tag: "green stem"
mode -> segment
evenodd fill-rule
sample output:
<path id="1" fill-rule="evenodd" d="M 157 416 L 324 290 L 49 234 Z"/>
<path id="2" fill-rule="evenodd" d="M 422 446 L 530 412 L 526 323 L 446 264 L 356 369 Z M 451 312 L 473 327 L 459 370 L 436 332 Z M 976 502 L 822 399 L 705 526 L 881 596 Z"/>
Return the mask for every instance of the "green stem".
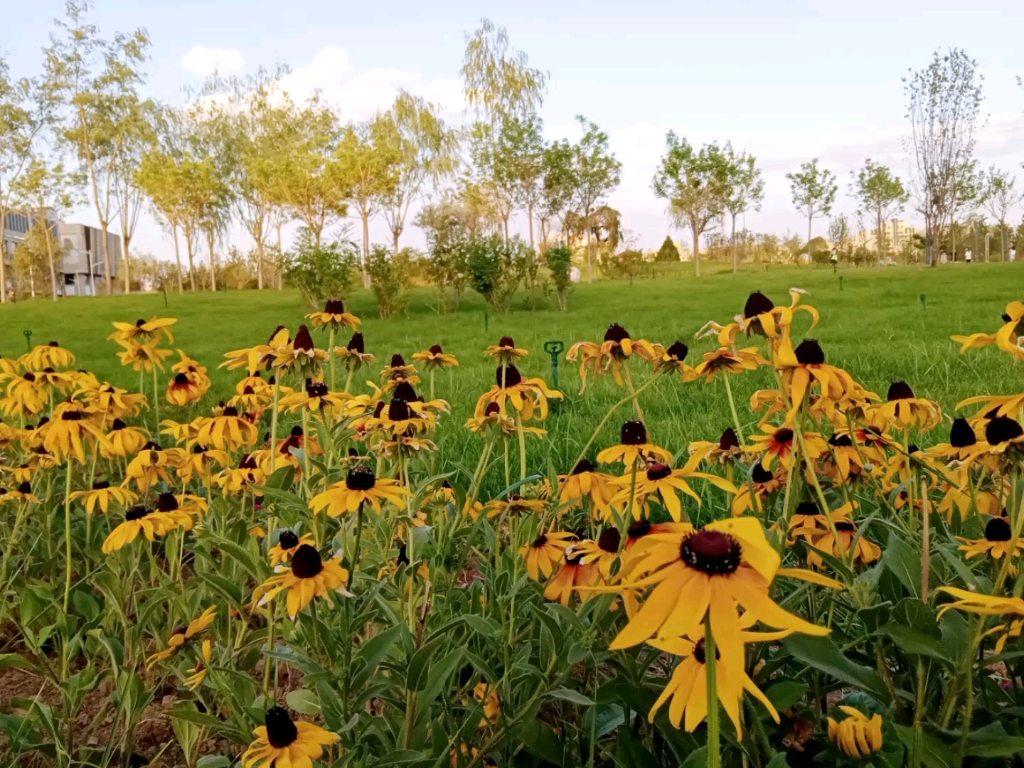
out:
<path id="1" fill-rule="evenodd" d="M 160 426 L 160 398 L 158 388 L 157 368 L 154 364 L 152 371 L 154 398 L 155 428 L 155 434 L 159 434 Z"/>
<path id="2" fill-rule="evenodd" d="M 332 323 L 329 333 L 329 346 L 328 350 L 329 358 L 328 362 L 329 374 L 330 390 L 335 392 L 335 354 L 334 356 L 335 339 L 336 329 Z"/>
<path id="3" fill-rule="evenodd" d="M 520 471 L 520 480 L 525 481 L 527 474 L 527 456 L 525 435 L 520 414 L 516 410 L 516 423 L 519 445 Z"/>
<path id="4" fill-rule="evenodd" d="M 734 423 L 740 443 L 744 443 L 745 439 L 732 392 L 728 373 L 723 373 L 723 379 Z"/>
<path id="5" fill-rule="evenodd" d="M 72 548 L 71 525 L 71 508 L 72 474 L 73 461 L 69 455 L 67 464 L 64 507 L 65 517 L 66 559 L 66 573 L 63 606 L 64 613 L 68 613 L 69 600 L 72 578 Z"/>
<path id="6" fill-rule="evenodd" d="M 719 711 L 717 689 L 717 668 L 716 647 L 710 620 L 710 611 L 705 617 L 705 661 L 707 684 L 707 730 L 708 768 L 721 768 L 719 721 Z"/>
<path id="7" fill-rule="evenodd" d="M 353 556 L 350 562 L 350 570 L 347 585 L 347 589 L 351 591 L 354 575 L 358 567 L 360 556 L 361 537 L 362 533 L 364 509 L 364 503 L 360 502 L 357 512 L 356 526 Z"/>

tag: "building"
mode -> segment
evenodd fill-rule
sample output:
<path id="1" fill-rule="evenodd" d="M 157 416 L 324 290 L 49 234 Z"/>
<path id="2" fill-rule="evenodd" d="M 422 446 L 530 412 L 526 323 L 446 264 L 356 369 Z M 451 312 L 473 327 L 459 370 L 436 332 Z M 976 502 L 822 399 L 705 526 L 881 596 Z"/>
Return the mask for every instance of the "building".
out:
<path id="1" fill-rule="evenodd" d="M 892 251 L 899 251 L 912 239 L 915 234 L 921 234 L 920 230 L 911 226 L 902 220 L 894 219 L 883 223 L 883 233 L 887 248 Z M 878 240 L 877 235 L 877 228 L 863 229 L 852 239 L 855 247 L 863 246 L 870 251 L 877 251 Z"/>
<path id="2" fill-rule="evenodd" d="M 75 223 L 60 223 L 59 230 L 61 249 L 64 254 L 61 269 L 65 295 L 98 295 L 102 293 L 105 279 L 105 265 L 102 246 L 102 232 L 99 228 Z M 112 280 L 116 278 L 118 265 L 121 258 L 121 235 L 108 231 L 107 241 Z"/>
<path id="3" fill-rule="evenodd" d="M 12 263 L 15 248 L 19 243 L 23 242 L 31 226 L 29 217 L 25 214 L 13 212 L 6 215 L 6 224 L 2 243 L 0 243 L 0 252 L 3 256 L 5 266 L 9 267 Z"/>

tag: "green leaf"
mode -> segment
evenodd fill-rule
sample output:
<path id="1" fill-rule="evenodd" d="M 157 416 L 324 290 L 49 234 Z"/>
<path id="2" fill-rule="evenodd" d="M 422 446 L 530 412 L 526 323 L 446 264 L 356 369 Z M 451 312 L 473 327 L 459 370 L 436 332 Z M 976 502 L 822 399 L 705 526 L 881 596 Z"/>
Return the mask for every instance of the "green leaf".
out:
<path id="1" fill-rule="evenodd" d="M 700 768 L 708 764 L 708 748 L 704 746 L 691 753 L 689 757 L 682 764 L 681 768 Z"/>
<path id="2" fill-rule="evenodd" d="M 799 701 L 809 688 L 806 684 L 790 680 L 781 680 L 770 685 L 763 693 L 777 710 L 788 709 Z"/>
<path id="3" fill-rule="evenodd" d="M 208 714 L 198 712 L 195 707 L 191 702 L 182 702 L 171 707 L 169 713 L 171 717 L 199 725 L 215 728 L 219 728 L 223 723 L 217 718 Z"/>
<path id="4" fill-rule="evenodd" d="M 889 624 L 879 630 L 879 634 L 884 634 L 891 638 L 899 649 L 908 654 L 921 655 L 946 661 L 952 661 L 941 641 L 915 629 L 899 624 Z"/>
<path id="5" fill-rule="evenodd" d="M 920 754 L 921 762 L 929 768 L 953 768 L 957 763 L 947 745 L 931 733 L 923 731 Z M 895 724 L 895 728 L 901 740 L 909 752 L 913 750 L 915 732 L 912 727 Z"/>
<path id="6" fill-rule="evenodd" d="M 363 643 L 359 648 L 356 658 L 364 662 L 367 666 L 362 672 L 353 677 L 352 685 L 353 689 L 361 687 L 377 667 L 401 634 L 407 631 L 405 625 L 395 625 Z"/>
<path id="7" fill-rule="evenodd" d="M 373 765 L 378 766 L 383 766 L 396 765 L 415 762 L 427 758 L 422 752 L 414 750 L 396 750 L 388 753 L 386 757 Z"/>
<path id="8" fill-rule="evenodd" d="M 921 580 L 921 558 L 895 531 L 891 531 L 882 559 L 882 563 L 900 582 L 906 591 L 916 597 L 920 594 Z"/>
<path id="9" fill-rule="evenodd" d="M 98 601 L 91 595 L 87 592 L 80 590 L 76 590 L 72 596 L 72 602 L 77 612 L 83 616 L 87 622 L 92 622 L 98 617 L 101 611 L 101 607 Z"/>
<path id="10" fill-rule="evenodd" d="M 497 638 L 500 632 L 500 626 L 495 622 L 484 617 L 473 614 L 466 614 L 462 616 L 465 623 L 473 630 L 488 639 Z"/>
<path id="11" fill-rule="evenodd" d="M 437 639 L 421 647 L 414 653 L 409 661 L 406 678 L 406 689 L 416 691 L 420 691 L 426 688 L 429 677 L 428 673 L 430 661 L 434 653 L 444 642 L 445 638 L 437 638 Z"/>
<path id="12" fill-rule="evenodd" d="M 883 700 L 889 701 L 888 690 L 878 673 L 872 669 L 855 663 L 848 659 L 829 637 L 818 637 L 807 635 L 792 635 L 783 641 L 784 649 L 796 659 L 843 682 L 850 683 L 870 692 Z"/>
<path id="13" fill-rule="evenodd" d="M 0 654 L 0 669 L 10 668 L 36 672 L 37 668 L 27 659 L 18 654 L 10 653 Z"/>
<path id="14" fill-rule="evenodd" d="M 1016 736 L 1011 736 L 1006 732 L 1001 723 L 996 722 L 967 734 L 969 745 L 966 751 L 967 755 L 977 757 L 987 757 L 992 758 L 1013 756 L 1024 752 L 1024 737 Z"/>
<path id="15" fill-rule="evenodd" d="M 787 756 L 785 752 L 778 752 L 765 764 L 765 768 L 788 768 Z"/>
<path id="16" fill-rule="evenodd" d="M 529 752 L 547 762 L 556 765 L 563 765 L 564 759 L 564 745 L 562 740 L 549 725 L 535 718 L 523 724 L 516 733 L 519 740 Z"/>
<path id="17" fill-rule="evenodd" d="M 311 715 L 319 713 L 320 709 L 319 699 L 313 691 L 304 689 L 298 689 L 289 692 L 286 696 L 286 700 L 289 707 L 293 710 L 302 714 Z"/>
<path id="18" fill-rule="evenodd" d="M 553 698 L 563 700 L 581 706 L 592 706 L 595 702 L 583 694 L 571 689 L 563 687 L 552 691 L 548 694 Z"/>
<path id="19" fill-rule="evenodd" d="M 200 758 L 196 763 L 196 768 L 229 768 L 232 763 L 231 759 L 222 755 L 207 755 Z"/>

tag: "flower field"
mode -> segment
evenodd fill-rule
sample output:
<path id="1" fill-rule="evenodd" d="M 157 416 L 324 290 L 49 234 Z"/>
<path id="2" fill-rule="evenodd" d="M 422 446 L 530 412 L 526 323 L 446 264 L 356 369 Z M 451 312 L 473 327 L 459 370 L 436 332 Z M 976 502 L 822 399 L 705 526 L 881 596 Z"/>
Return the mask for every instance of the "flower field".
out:
<path id="1" fill-rule="evenodd" d="M 829 349 L 829 322 L 844 315 L 802 289 L 734 293 L 730 307 L 675 338 L 645 338 L 623 317 L 609 317 L 567 346 L 560 388 L 553 385 L 540 350 L 491 321 L 490 338 L 470 353 L 439 343 L 382 355 L 351 306 L 337 300 L 285 326 L 259 315 L 264 331 L 240 345 L 198 355 L 180 343 L 187 322 L 165 313 L 121 318 L 104 329 L 102 376 L 90 371 L 74 346 L 46 340 L 17 357 L 0 357 L 0 590 L 0 764 L 302 768 L 309 766 L 731 766 L 1008 764 L 1024 751 L 1024 695 L 1018 669 L 1024 610 L 1019 562 L 1024 543 L 1024 433 L 1018 368 L 1024 359 L 1024 304 L 1007 296 L 1003 317 L 979 313 L 946 343 L 945 369 L 933 360 L 918 376 L 868 384 L 853 365 L 840 367 Z M 665 404 L 686 396 L 716 403 L 691 424 L 668 423 Z M 969 387 L 982 365 L 998 373 L 995 388 Z M 464 369 L 483 365 L 488 378 L 458 383 Z M 961 401 L 941 404 L 927 395 L 937 388 Z M 973 373 L 937 384 L 952 369 Z"/>

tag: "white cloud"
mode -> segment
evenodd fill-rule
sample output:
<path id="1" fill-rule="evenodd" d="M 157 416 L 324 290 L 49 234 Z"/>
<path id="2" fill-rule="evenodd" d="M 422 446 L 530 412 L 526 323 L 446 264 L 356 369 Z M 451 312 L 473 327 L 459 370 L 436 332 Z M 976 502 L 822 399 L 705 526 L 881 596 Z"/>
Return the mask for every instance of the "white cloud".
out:
<path id="1" fill-rule="evenodd" d="M 393 101 L 398 90 L 404 89 L 438 104 L 449 114 L 460 112 L 464 106 L 459 80 L 449 78 L 424 78 L 421 73 L 390 68 L 374 68 L 360 71 L 355 69 L 346 50 L 335 47 L 328 47 L 319 51 L 309 64 L 295 68 L 283 81 L 282 88 L 297 100 L 316 92 L 337 107 L 343 120 L 361 120 L 370 117 L 378 110 L 388 107 Z"/>
<path id="2" fill-rule="evenodd" d="M 181 62 L 182 67 L 191 72 L 203 76 L 207 76 L 218 70 L 222 74 L 241 70 L 244 65 L 244 58 L 238 49 L 208 48 L 197 44 L 182 57 Z"/>

